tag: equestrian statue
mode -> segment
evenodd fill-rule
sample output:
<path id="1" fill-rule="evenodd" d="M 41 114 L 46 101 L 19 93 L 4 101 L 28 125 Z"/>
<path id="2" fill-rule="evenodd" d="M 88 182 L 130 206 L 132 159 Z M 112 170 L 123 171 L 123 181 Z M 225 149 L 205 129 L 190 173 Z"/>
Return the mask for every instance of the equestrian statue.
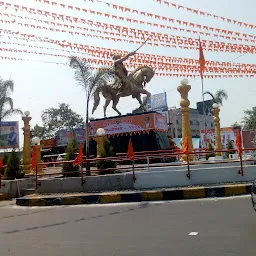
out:
<path id="1" fill-rule="evenodd" d="M 146 83 L 149 83 L 153 77 L 155 73 L 153 69 L 147 66 L 142 66 L 137 68 L 129 74 L 123 63 L 127 60 L 132 56 L 136 54 L 139 49 L 146 43 L 147 39 L 137 50 L 130 53 L 123 57 L 117 54 L 111 56 L 114 62 L 113 67 L 105 68 L 106 72 L 102 76 L 96 89 L 94 93 L 94 104 L 93 108 L 92 113 L 93 114 L 97 108 L 100 102 L 100 92 L 105 99 L 104 112 L 104 117 L 106 117 L 106 110 L 111 101 L 114 103 L 112 107 L 120 116 L 121 114 L 117 107 L 120 97 L 124 97 L 131 96 L 136 99 L 137 99 L 140 104 L 140 108 L 142 111 L 146 111 L 146 104 L 151 95 L 144 87 Z M 141 94 L 145 94 L 146 96 L 145 100 L 142 102 L 141 98 Z"/>

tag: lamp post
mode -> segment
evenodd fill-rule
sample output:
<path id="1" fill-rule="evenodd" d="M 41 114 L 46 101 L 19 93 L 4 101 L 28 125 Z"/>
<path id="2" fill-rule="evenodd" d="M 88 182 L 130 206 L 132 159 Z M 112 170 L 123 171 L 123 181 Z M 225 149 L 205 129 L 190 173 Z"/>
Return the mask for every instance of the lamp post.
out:
<path id="1" fill-rule="evenodd" d="M 188 93 L 191 89 L 191 87 L 188 83 L 188 79 L 186 78 L 185 78 L 181 80 L 181 85 L 177 87 L 177 89 L 181 96 L 180 104 L 181 108 L 182 118 L 182 142 L 183 142 L 184 142 L 187 135 L 188 139 L 189 147 L 189 152 L 192 152 L 193 150 L 193 146 L 191 133 L 190 124 L 190 119 L 189 108 L 190 102 L 188 99 Z M 194 157 L 193 155 L 189 155 L 188 160 L 191 161 L 192 161 Z M 187 160 L 187 156 L 182 156 L 183 161 Z M 182 148 L 184 152 L 184 147 L 182 143 Z"/>
<path id="2" fill-rule="evenodd" d="M 26 174 L 30 173 L 31 157 L 30 137 L 30 127 L 29 122 L 30 122 L 32 118 L 28 115 L 30 115 L 30 112 L 29 111 L 25 111 L 24 114 L 26 115 L 22 117 L 22 119 L 24 123 L 23 131 L 24 137 L 23 154 L 23 169 Z"/>
<path id="3" fill-rule="evenodd" d="M 220 125 L 220 121 L 219 114 L 220 110 L 218 104 L 216 103 L 214 103 L 212 107 L 213 118 L 215 130 L 215 150 L 222 150 L 221 138 Z M 220 156 L 222 155 L 221 152 L 216 152 L 216 156 Z"/>
<path id="4" fill-rule="evenodd" d="M 103 138 L 105 135 L 105 130 L 103 128 L 99 128 L 96 132 L 96 137 L 94 138 L 97 143 L 97 157 L 100 157 L 100 152 L 102 151 L 103 147 Z"/>
<path id="5" fill-rule="evenodd" d="M 42 169 L 42 165 L 40 165 L 41 161 L 41 150 L 42 146 L 40 144 L 40 139 L 37 137 L 33 137 L 31 141 L 33 147 L 35 148 L 36 152 L 36 157 L 37 171 L 38 173 L 42 173 L 43 172 Z"/>

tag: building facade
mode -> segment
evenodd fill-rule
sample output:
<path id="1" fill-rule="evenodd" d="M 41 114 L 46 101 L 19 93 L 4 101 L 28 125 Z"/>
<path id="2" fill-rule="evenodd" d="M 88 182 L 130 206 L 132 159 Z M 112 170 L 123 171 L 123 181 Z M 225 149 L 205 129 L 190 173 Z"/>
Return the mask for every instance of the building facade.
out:
<path id="1" fill-rule="evenodd" d="M 200 130 L 207 129 L 213 129 L 214 127 L 213 121 L 213 117 L 209 112 L 204 118 L 204 115 L 200 114 L 198 109 L 194 109 L 190 108 L 190 124 L 192 137 L 196 138 L 200 138 Z M 168 130 L 169 135 L 173 137 L 174 138 L 181 138 L 182 136 L 182 117 L 180 108 L 171 108 L 168 110 L 167 121 L 169 128 L 169 132 Z M 204 123 L 206 123 L 206 128 L 204 124 Z"/>

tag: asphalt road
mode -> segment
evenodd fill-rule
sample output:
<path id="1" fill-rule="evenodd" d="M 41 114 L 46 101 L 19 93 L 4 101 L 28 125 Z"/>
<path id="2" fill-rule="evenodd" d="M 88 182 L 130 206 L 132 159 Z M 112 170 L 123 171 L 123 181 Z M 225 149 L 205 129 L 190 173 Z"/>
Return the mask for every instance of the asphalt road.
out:
<path id="1" fill-rule="evenodd" d="M 38 256 L 44 255 L 51 256 L 121 256 L 131 255 L 150 256 L 154 255 L 201 256 L 213 256 L 254 255 L 256 251 L 256 214 L 253 210 L 248 196 L 232 198 L 165 202 L 86 206 L 73 206 L 41 208 L 24 208 L 15 206 L 13 202 L 0 202 L 0 245 L 1 255 Z"/>

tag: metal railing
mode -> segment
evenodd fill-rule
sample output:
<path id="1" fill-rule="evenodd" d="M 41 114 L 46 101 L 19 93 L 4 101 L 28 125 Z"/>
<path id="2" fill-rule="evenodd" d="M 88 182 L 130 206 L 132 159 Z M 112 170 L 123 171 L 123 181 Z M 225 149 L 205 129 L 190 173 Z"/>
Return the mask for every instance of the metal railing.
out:
<path id="1" fill-rule="evenodd" d="M 197 157 L 195 161 L 188 161 L 178 162 L 177 159 L 180 159 L 181 155 L 185 155 L 181 152 L 178 152 L 174 150 L 160 150 L 156 151 L 153 151 L 135 152 L 133 161 L 129 160 L 126 153 L 120 153 L 113 157 L 99 158 L 95 158 L 83 159 L 79 166 L 79 171 L 71 172 L 64 172 L 61 168 L 61 170 L 49 172 L 45 171 L 41 173 L 38 171 L 44 166 L 48 166 L 52 165 L 61 167 L 64 164 L 72 164 L 75 160 L 69 161 L 61 161 L 55 162 L 38 163 L 33 173 L 29 174 L 26 174 L 26 177 L 35 177 L 35 189 L 37 190 L 41 184 L 39 179 L 45 177 L 59 177 L 61 174 L 61 177 L 75 176 L 81 178 L 81 186 L 85 185 L 85 181 L 84 177 L 87 173 L 86 168 L 84 171 L 84 167 L 88 163 L 92 166 L 96 166 L 98 161 L 113 161 L 117 163 L 117 167 L 113 168 L 109 168 L 102 170 L 95 169 L 90 172 L 97 172 L 100 176 L 103 172 L 112 173 L 133 172 L 133 181 L 136 182 L 136 175 L 135 177 L 137 171 L 148 171 L 152 168 L 162 168 L 183 166 L 187 166 L 187 176 L 190 180 L 191 176 L 190 167 L 198 165 L 206 165 L 232 163 L 236 163 L 240 162 L 240 168 L 238 171 L 239 174 L 243 176 L 244 174 L 243 162 L 252 162 L 255 164 L 256 159 L 243 159 L 243 156 L 236 159 L 226 159 L 214 161 L 204 160 L 206 161 L 198 161 Z M 189 153 L 189 155 L 198 156 L 199 153 L 201 157 L 209 155 L 215 154 L 218 152 L 222 154 L 238 152 L 232 148 L 232 150 L 208 151 L 202 150 Z M 248 149 L 243 149 L 243 153 L 250 151 L 255 152 L 256 150 L 255 148 L 246 148 Z M 2 184 L 2 177 L 0 173 L 0 188 L 6 184 Z M 171 159 L 176 161 L 172 162 L 171 163 Z M 3 166 L 4 170 L 7 166 Z M 140 162 L 140 164 L 136 163 Z"/>

